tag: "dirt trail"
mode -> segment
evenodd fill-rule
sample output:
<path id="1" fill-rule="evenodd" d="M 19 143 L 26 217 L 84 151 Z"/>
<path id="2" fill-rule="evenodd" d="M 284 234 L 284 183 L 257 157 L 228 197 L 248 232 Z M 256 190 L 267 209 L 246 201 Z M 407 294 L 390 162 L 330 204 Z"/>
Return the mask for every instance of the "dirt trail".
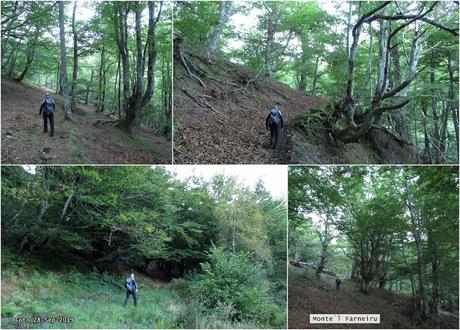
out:
<path id="1" fill-rule="evenodd" d="M 387 290 L 371 289 L 368 295 L 361 293 L 357 284 L 348 280 L 342 280 L 340 291 L 336 290 L 334 277 L 322 273 L 320 281 L 314 280 L 314 273 L 305 269 L 289 265 L 289 297 L 288 326 L 295 329 L 304 328 L 347 328 L 351 329 L 364 328 L 448 328 L 458 328 L 458 316 L 451 315 L 442 320 L 441 325 L 427 324 L 415 325 L 411 319 L 414 308 L 414 302 L 413 298 Z M 380 314 L 381 324 L 310 324 L 309 319 L 310 314 Z M 308 272 L 308 278 L 304 275 Z"/>
<path id="2" fill-rule="evenodd" d="M 267 163 L 281 164 L 292 163 L 292 125 L 294 119 L 307 113 L 311 108 L 318 108 L 327 103 L 327 99 L 304 94 L 274 80 L 262 78 L 252 80 L 257 73 L 235 64 L 215 59 L 210 63 L 199 57 L 189 55 L 193 65 L 204 73 L 199 78 L 205 83 L 205 88 L 195 79 L 190 77 L 176 55 L 174 66 L 174 112 L 177 126 L 174 137 L 175 162 L 180 163 L 221 163 L 225 164 L 244 163 L 248 164 Z M 275 150 L 269 149 L 269 132 L 265 127 L 265 120 L 271 107 L 277 103 L 282 111 L 285 125 L 280 137 L 280 142 Z"/>
<path id="3" fill-rule="evenodd" d="M 64 121 L 62 97 L 49 90 L 51 97 L 56 101 L 55 124 L 55 135 L 51 137 L 43 132 L 43 118 L 38 115 L 39 107 L 46 89 L 41 88 L 17 82 L 9 78 L 2 76 L 1 91 L 1 118 L 2 138 L 1 147 L 2 155 L 1 159 L 3 164 L 171 164 L 171 142 L 162 136 L 158 136 L 138 128 L 134 128 L 132 136 L 126 135 L 118 129 L 108 125 L 96 125 L 97 121 L 107 121 L 111 118 L 96 112 L 93 108 L 78 104 L 78 114 L 73 117 L 73 121 Z"/>

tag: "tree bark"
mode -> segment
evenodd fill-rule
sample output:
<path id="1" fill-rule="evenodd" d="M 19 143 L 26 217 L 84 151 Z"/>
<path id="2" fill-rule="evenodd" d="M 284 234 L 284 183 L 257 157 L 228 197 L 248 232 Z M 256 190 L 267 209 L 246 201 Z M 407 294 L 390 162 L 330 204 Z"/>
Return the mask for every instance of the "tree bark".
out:
<path id="1" fill-rule="evenodd" d="M 94 70 L 95 69 L 91 68 L 91 77 L 89 83 L 87 84 L 86 93 L 85 101 L 85 105 L 88 105 L 89 101 L 90 90 L 92 89 L 93 83 Z"/>
<path id="2" fill-rule="evenodd" d="M 72 23 L 73 45 L 73 70 L 71 90 L 71 111 L 75 113 L 76 107 L 77 82 L 78 68 L 78 34 L 76 28 L 75 18 L 77 5 L 77 1 L 75 0 L 74 1 L 73 11 L 72 18 Z"/>
<path id="3" fill-rule="evenodd" d="M 100 56 L 99 76 L 98 87 L 98 92 L 97 101 L 98 99 L 97 107 L 97 111 L 100 112 L 102 107 L 103 101 L 102 99 L 103 89 L 104 70 L 105 66 L 105 47 L 103 44 Z"/>
<path id="4" fill-rule="evenodd" d="M 154 6 L 153 2 L 147 2 L 149 16 L 148 23 L 147 39 L 144 54 L 142 51 L 143 47 L 141 33 L 141 16 L 142 10 L 140 2 L 135 2 L 135 17 L 136 51 L 137 49 L 136 60 L 136 75 L 134 79 L 133 93 L 131 94 L 130 86 L 129 63 L 129 54 L 127 44 L 128 34 L 126 21 L 129 10 L 126 6 L 124 12 L 115 8 L 114 17 L 115 36 L 122 60 L 123 74 L 123 108 L 125 116 L 119 123 L 119 128 L 128 133 L 131 133 L 133 123 L 136 117 L 136 113 L 152 99 L 154 88 L 154 69 L 157 54 L 155 38 L 155 28 L 157 23 L 161 16 L 162 2 L 160 2 L 160 8 L 156 20 L 154 16 Z M 145 69 L 144 64 L 147 58 L 147 87 L 144 89 L 143 77 Z"/>
<path id="5" fill-rule="evenodd" d="M 415 242 L 417 254 L 418 275 L 419 285 L 419 289 L 421 301 L 421 305 L 420 309 L 422 318 L 425 320 L 428 316 L 429 307 L 428 302 L 428 298 L 426 289 L 425 260 L 423 246 L 420 220 L 413 210 L 413 205 L 412 196 L 408 185 L 407 180 L 405 180 L 406 190 L 408 196 L 406 200 L 406 205 L 407 205 L 411 222 L 412 230 Z"/>
<path id="6" fill-rule="evenodd" d="M 224 26 L 228 20 L 230 10 L 231 6 L 231 1 L 221 1 L 219 4 L 219 16 L 218 20 L 214 26 L 212 27 L 212 31 L 207 47 L 206 46 L 207 52 L 206 50 L 205 58 L 209 59 L 211 55 L 215 53 L 218 49 L 219 43 L 221 36 L 222 31 Z"/>
<path id="7" fill-rule="evenodd" d="M 301 56 L 301 72 L 299 84 L 299 91 L 306 92 L 307 80 L 308 60 L 308 56 L 307 52 L 309 51 L 308 40 L 308 39 L 305 34 L 306 33 L 300 33 L 299 35 L 301 42 L 302 55 Z"/>
<path id="8" fill-rule="evenodd" d="M 60 46 L 61 68 L 60 75 L 63 92 L 64 104 L 64 109 L 65 119 L 67 120 L 71 118 L 71 109 L 70 100 L 68 92 L 67 75 L 67 65 L 66 52 L 65 37 L 64 14 L 64 6 L 65 6 L 63 1 L 58 1 L 59 9 L 59 15 L 60 37 Z"/>

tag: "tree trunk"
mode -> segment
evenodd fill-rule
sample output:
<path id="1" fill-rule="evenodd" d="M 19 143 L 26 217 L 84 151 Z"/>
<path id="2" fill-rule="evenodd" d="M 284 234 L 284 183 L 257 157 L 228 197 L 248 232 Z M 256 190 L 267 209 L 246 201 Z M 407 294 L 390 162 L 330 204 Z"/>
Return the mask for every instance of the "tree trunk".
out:
<path id="1" fill-rule="evenodd" d="M 67 70 L 66 47 L 65 42 L 64 7 L 65 5 L 63 1 L 58 1 L 59 9 L 59 14 L 60 36 L 60 47 L 61 67 L 61 71 L 60 75 L 63 92 L 64 104 L 64 109 L 65 119 L 71 119 L 71 109 L 70 100 L 68 92 L 67 75 Z"/>
<path id="2" fill-rule="evenodd" d="M 57 64 L 56 79 L 56 93 L 62 95 L 62 86 L 60 82 L 60 59 Z"/>
<path id="3" fill-rule="evenodd" d="M 304 33 L 301 33 L 300 36 L 302 52 L 301 59 L 301 72 L 299 84 L 299 91 L 303 92 L 304 93 L 306 92 L 307 80 L 308 60 L 308 56 L 307 52 L 309 51 L 308 40 Z"/>
<path id="4" fill-rule="evenodd" d="M 424 321 L 427 317 L 429 308 L 428 303 L 428 298 L 426 288 L 425 266 L 425 262 L 422 239 L 420 219 L 418 217 L 413 211 L 413 203 L 411 193 L 407 181 L 405 183 L 406 187 L 406 191 L 409 195 L 406 202 L 408 209 L 412 227 L 412 233 L 414 237 L 416 247 L 417 257 L 419 288 L 420 295 L 421 301 L 421 307 L 420 309 L 422 318 Z"/>
<path id="5" fill-rule="evenodd" d="M 120 69 L 120 65 L 121 61 L 120 58 L 120 54 L 118 54 L 117 65 L 116 73 L 115 75 L 114 90 L 114 94 L 112 102 L 111 109 L 110 113 L 115 113 L 115 106 L 117 98 L 117 91 L 118 81 Z"/>
<path id="6" fill-rule="evenodd" d="M 432 235 L 433 235 L 429 230 L 428 235 L 428 241 L 429 249 L 431 252 L 432 279 L 432 315 L 437 319 L 439 318 L 441 310 L 441 292 L 440 269 L 440 260 L 437 252 L 437 248 L 434 241 Z"/>
<path id="7" fill-rule="evenodd" d="M 217 23 L 213 26 L 211 36 L 210 36 L 205 57 L 205 58 L 209 59 L 211 55 L 215 53 L 218 49 L 220 39 L 223 28 L 226 23 L 228 19 L 231 6 L 231 1 L 221 1 L 219 4 L 219 17 Z"/>
<path id="8" fill-rule="evenodd" d="M 91 77 L 89 83 L 87 84 L 86 93 L 85 101 L 85 105 L 88 105 L 89 101 L 90 90 L 92 89 L 93 83 L 94 70 L 95 69 L 91 68 Z"/>
<path id="9" fill-rule="evenodd" d="M 71 111 L 75 113 L 76 107 L 77 82 L 78 68 L 78 36 L 76 28 L 75 17 L 77 5 L 77 1 L 75 0 L 74 1 L 73 11 L 72 18 L 72 23 L 73 45 L 73 70 L 71 90 Z"/>
<path id="10" fill-rule="evenodd" d="M 439 122 L 439 118 L 437 110 L 437 100 L 436 93 L 437 91 L 435 85 L 436 85 L 435 76 L 435 68 L 436 64 L 435 61 L 434 52 L 431 52 L 430 61 L 430 81 L 431 89 L 430 87 L 431 97 L 431 105 L 433 117 L 434 129 L 433 135 L 434 139 L 433 143 L 434 143 L 435 147 L 433 151 L 434 155 L 433 159 L 434 163 L 438 164 L 441 160 L 440 149 L 440 139 Z"/>
<path id="11" fill-rule="evenodd" d="M 265 60 L 264 58 L 266 73 L 266 77 L 273 77 L 273 49 L 275 30 L 275 21 L 278 15 L 278 11 L 276 7 L 269 10 L 266 19 L 266 35 Z"/>
<path id="12" fill-rule="evenodd" d="M 349 1 L 348 16 L 347 22 L 346 37 L 346 53 L 348 60 L 350 57 L 350 33 L 351 29 L 352 11 L 352 3 L 353 2 Z"/>
<path id="13" fill-rule="evenodd" d="M 424 149 L 422 157 L 422 162 L 427 164 L 431 164 L 431 162 L 430 141 L 427 124 L 427 105 L 426 100 L 422 100 L 421 103 L 421 107 L 423 116 L 423 120 L 424 140 Z"/>
<path id="14" fill-rule="evenodd" d="M 310 94 L 314 95 L 316 92 L 316 87 L 317 81 L 320 75 L 318 75 L 318 71 L 319 61 L 320 56 L 318 55 L 316 58 L 315 67 L 313 75 L 313 79 L 312 86 L 310 93 Z"/>
<path id="15" fill-rule="evenodd" d="M 450 110 L 451 110 L 454 127 L 456 141 L 457 159 L 458 163 L 459 148 L 459 144 L 458 111 L 458 102 L 455 102 L 455 84 L 456 82 L 454 78 L 454 71 L 452 65 L 452 52 L 448 50 L 448 65 L 449 83 L 449 87 L 448 102 Z"/>
<path id="16" fill-rule="evenodd" d="M 101 111 L 102 104 L 102 100 L 103 80 L 104 75 L 105 59 L 105 47 L 103 44 L 100 56 L 99 78 L 98 85 L 98 92 L 97 101 L 98 99 L 97 107 L 97 111 Z"/>
<path id="17" fill-rule="evenodd" d="M 128 35 L 126 19 L 127 19 L 128 10 L 120 11 L 115 9 L 114 18 L 115 35 L 123 66 L 123 109 L 125 113 L 125 117 L 119 122 L 119 127 L 127 133 L 131 133 L 131 128 L 136 117 L 136 113 L 152 99 L 154 90 L 154 69 L 157 54 L 155 38 L 155 27 L 161 15 L 162 3 L 160 1 L 160 8 L 156 20 L 154 17 L 154 6 L 153 2 L 147 2 L 149 18 L 148 23 L 147 39 L 143 56 L 143 47 L 141 35 L 141 16 L 142 10 L 141 3 L 137 1 L 135 9 L 135 22 L 136 44 L 137 55 L 136 56 L 136 74 L 133 89 L 133 94 L 131 95 L 130 85 L 129 64 L 129 54 L 127 44 Z M 143 80 L 144 70 L 144 64 L 147 57 L 147 86 L 144 92 L 144 84 Z"/>

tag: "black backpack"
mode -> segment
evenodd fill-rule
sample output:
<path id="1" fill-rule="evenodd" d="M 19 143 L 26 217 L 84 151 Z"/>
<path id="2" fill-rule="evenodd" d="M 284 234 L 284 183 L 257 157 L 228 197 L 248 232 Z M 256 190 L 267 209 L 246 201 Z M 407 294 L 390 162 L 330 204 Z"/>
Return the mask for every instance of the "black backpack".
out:
<path id="1" fill-rule="evenodd" d="M 46 113 L 53 113 L 54 111 L 54 104 L 53 100 L 49 97 L 47 97 L 43 102 L 42 107 Z"/>
<path id="2" fill-rule="evenodd" d="M 270 111 L 270 118 L 271 122 L 277 125 L 280 125 L 281 121 L 281 115 L 280 111 L 276 108 L 272 108 Z"/>

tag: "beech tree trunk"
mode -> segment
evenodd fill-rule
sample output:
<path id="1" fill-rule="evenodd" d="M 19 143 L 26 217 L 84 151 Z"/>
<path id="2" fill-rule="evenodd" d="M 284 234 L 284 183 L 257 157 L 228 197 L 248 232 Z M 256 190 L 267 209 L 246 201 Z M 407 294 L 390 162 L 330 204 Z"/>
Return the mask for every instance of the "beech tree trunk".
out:
<path id="1" fill-rule="evenodd" d="M 92 67 L 91 72 L 91 77 L 89 83 L 87 84 L 86 93 L 85 101 L 85 105 L 88 105 L 89 101 L 89 97 L 90 93 L 91 90 L 93 85 L 94 69 Z"/>
<path id="2" fill-rule="evenodd" d="M 71 90 L 71 111 L 75 113 L 76 107 L 77 82 L 78 68 L 78 36 L 76 28 L 75 17 L 77 5 L 77 1 L 75 0 L 74 1 L 73 11 L 72 18 L 72 23 L 73 45 L 73 70 Z"/>
<path id="3" fill-rule="evenodd" d="M 154 87 L 154 68 L 156 61 L 157 54 L 155 36 L 155 27 L 161 15 L 162 2 L 160 2 L 159 12 L 156 18 L 154 16 L 154 2 L 147 2 L 149 18 L 148 19 L 148 27 L 146 45 L 144 46 L 142 42 L 141 25 L 142 4 L 138 1 L 134 5 L 135 23 L 136 47 L 136 72 L 133 85 L 133 92 L 130 88 L 130 65 L 129 67 L 130 56 L 127 45 L 128 36 L 127 23 L 127 19 L 130 3 L 124 3 L 122 7 L 114 7 L 114 19 L 115 37 L 122 61 L 123 75 L 123 110 L 125 115 L 119 123 L 119 127 L 127 133 L 131 133 L 132 126 L 138 111 L 150 101 L 153 95 Z M 147 85 L 145 88 L 143 78 L 145 70 L 145 60 L 147 60 Z"/>
<path id="4" fill-rule="evenodd" d="M 228 20 L 231 7 L 231 1 L 220 1 L 219 4 L 219 17 L 217 23 L 213 26 L 211 36 L 210 36 L 205 57 L 205 58 L 209 59 L 211 55 L 215 53 L 218 49 L 219 43 L 224 25 L 225 25 Z"/>
<path id="5" fill-rule="evenodd" d="M 59 15 L 60 37 L 60 53 L 61 61 L 60 80 L 62 85 L 64 102 L 64 109 L 65 119 L 71 119 L 71 107 L 70 100 L 68 92 L 67 73 L 66 45 L 65 44 L 65 30 L 64 19 L 65 21 L 64 12 L 64 6 L 65 6 L 63 1 L 58 1 L 59 9 Z"/>
<path id="6" fill-rule="evenodd" d="M 299 84 L 299 91 L 306 92 L 307 81 L 308 59 L 308 52 L 309 50 L 308 39 L 303 33 L 299 35 L 301 42 L 302 53 L 301 58 L 301 72 Z"/>

